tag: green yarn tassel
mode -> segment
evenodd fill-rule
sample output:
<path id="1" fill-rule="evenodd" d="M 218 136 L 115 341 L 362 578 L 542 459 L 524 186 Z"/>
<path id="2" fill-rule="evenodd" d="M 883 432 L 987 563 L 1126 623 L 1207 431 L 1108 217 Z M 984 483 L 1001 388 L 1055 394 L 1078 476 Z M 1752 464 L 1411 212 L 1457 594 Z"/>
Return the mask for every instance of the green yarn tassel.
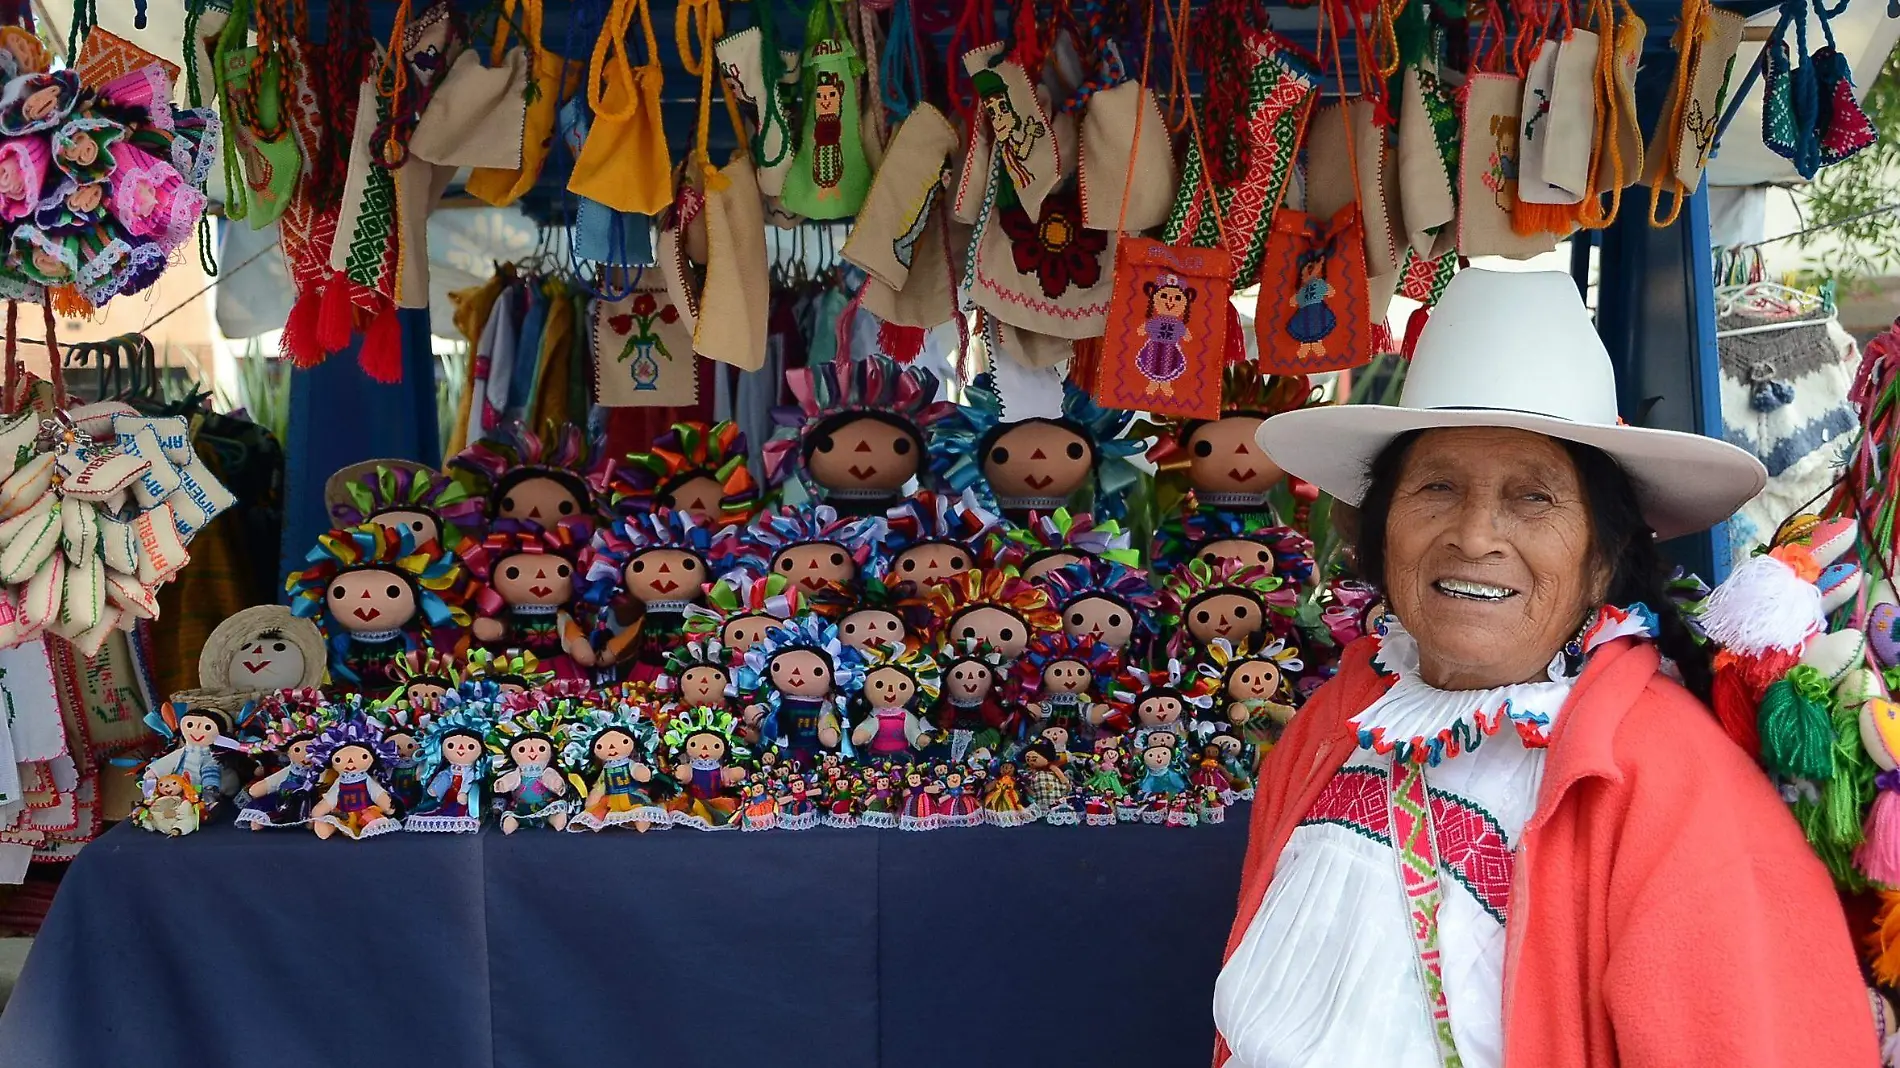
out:
<path id="1" fill-rule="evenodd" d="M 1858 709 L 1836 706 L 1832 710 L 1834 775 L 1822 786 L 1823 835 L 1832 843 L 1850 850 L 1859 846 L 1865 838 L 1863 817 L 1874 796 L 1877 769 L 1865 753 L 1860 734 Z"/>
<path id="2" fill-rule="evenodd" d="M 1813 668 L 1800 664 L 1769 687 L 1761 702 L 1758 718 L 1764 760 L 1771 769 L 1785 777 L 1822 782 L 1834 776 L 1834 742 L 1829 689 L 1826 678 Z"/>

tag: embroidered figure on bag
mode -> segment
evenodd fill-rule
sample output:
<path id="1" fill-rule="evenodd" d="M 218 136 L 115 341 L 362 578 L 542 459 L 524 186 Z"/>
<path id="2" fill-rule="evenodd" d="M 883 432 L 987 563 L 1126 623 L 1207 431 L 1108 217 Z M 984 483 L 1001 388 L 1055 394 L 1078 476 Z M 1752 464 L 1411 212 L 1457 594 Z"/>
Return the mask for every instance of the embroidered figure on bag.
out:
<path id="1" fill-rule="evenodd" d="M 934 207 L 941 199 L 950 171 L 947 159 L 940 172 L 938 181 L 931 184 L 912 213 L 910 221 L 892 242 L 892 253 L 897 262 L 907 269 L 912 266 L 916 247 L 929 225 Z"/>
<path id="2" fill-rule="evenodd" d="M 1144 284 L 1142 288 L 1147 297 L 1147 318 L 1138 330 L 1147 339 L 1136 356 L 1136 366 L 1149 381 L 1145 392 L 1173 395 L 1172 383 L 1186 371 L 1187 361 L 1181 346 L 1192 339 L 1192 333 L 1188 328 L 1188 315 L 1197 292 L 1174 274 L 1165 274 L 1157 281 Z"/>
<path id="3" fill-rule="evenodd" d="M 979 71 L 972 79 L 993 135 L 997 152 L 1013 186 L 1020 189 L 1030 186 L 1035 179 L 1028 165 L 1029 155 L 1036 142 L 1047 133 L 1044 123 L 1037 119 L 1023 117 L 1015 109 L 1009 98 L 1007 85 L 999 75 L 989 71 Z"/>
<path id="4" fill-rule="evenodd" d="M 1297 267 L 1300 284 L 1288 301 L 1288 307 L 1295 309 L 1286 326 L 1287 333 L 1300 343 L 1296 358 L 1303 360 L 1322 358 L 1326 355 L 1325 339 L 1332 334 L 1337 325 L 1337 316 L 1325 303 L 1334 291 L 1324 277 L 1330 244 L 1326 248 L 1309 250 L 1300 255 Z"/>
<path id="5" fill-rule="evenodd" d="M 1538 99 L 1537 110 L 1524 122 L 1523 140 L 1528 141 L 1534 141 L 1538 123 L 1548 115 L 1551 102 L 1549 93 L 1542 89 L 1533 89 L 1534 94 Z"/>
<path id="6" fill-rule="evenodd" d="M 841 75 L 825 70 L 817 75 L 813 102 L 815 117 L 813 138 L 814 148 L 812 177 L 818 199 L 835 199 L 843 195 L 838 187 L 843 175 L 842 122 L 844 87 Z M 829 42 L 820 42 L 819 50 Z"/>
<path id="7" fill-rule="evenodd" d="M 1516 115 L 1492 115 L 1489 124 L 1495 143 L 1489 158 L 1487 173 L 1481 178 L 1482 184 L 1494 194 L 1494 201 L 1501 211 L 1512 212 L 1517 202 L 1518 148 L 1517 138 L 1518 122 Z"/>

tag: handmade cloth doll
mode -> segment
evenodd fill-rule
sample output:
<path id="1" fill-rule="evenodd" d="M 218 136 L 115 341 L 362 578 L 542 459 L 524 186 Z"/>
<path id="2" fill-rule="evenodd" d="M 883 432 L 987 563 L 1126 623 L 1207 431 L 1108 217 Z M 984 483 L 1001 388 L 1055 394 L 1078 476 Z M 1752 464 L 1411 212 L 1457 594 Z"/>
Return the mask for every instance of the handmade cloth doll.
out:
<path id="1" fill-rule="evenodd" d="M 984 784 L 981 795 L 982 821 L 987 825 L 1003 827 L 1021 826 L 1034 821 L 1035 813 L 1024 800 L 1021 784 L 1014 764 L 1002 762 L 994 777 Z"/>
<path id="2" fill-rule="evenodd" d="M 1239 737 L 1263 755 L 1276 741 L 1296 711 L 1293 678 L 1305 668 L 1298 650 L 1277 637 L 1255 652 L 1241 652 L 1224 638 L 1216 638 L 1206 646 L 1198 671 L 1219 683 L 1218 710 L 1239 733 Z"/>
<path id="3" fill-rule="evenodd" d="M 1023 753 L 1024 779 L 1028 800 L 1035 817 L 1056 825 L 1074 824 L 1079 822 L 1073 803 L 1074 785 L 1055 750 L 1048 742 L 1039 740 L 1028 744 Z"/>
<path id="4" fill-rule="evenodd" d="M 325 644 L 321 630 L 308 619 L 300 618 L 283 606 L 267 605 L 242 609 L 219 623 L 205 641 L 198 663 L 199 688 L 174 695 L 174 699 L 190 702 L 211 695 L 257 695 L 283 689 L 315 687 L 323 682 L 326 659 Z"/>
<path id="5" fill-rule="evenodd" d="M 565 829 L 578 790 L 571 787 L 560 757 L 570 744 L 568 718 L 562 713 L 570 706 L 558 704 L 545 708 L 534 706 L 510 710 L 490 725 L 485 741 L 495 774 L 493 789 L 500 814 L 499 821 L 503 834 L 513 834 L 519 827 L 544 825 L 556 831 Z"/>
<path id="6" fill-rule="evenodd" d="M 1012 568 L 985 571 L 969 571 L 941 583 L 928 592 L 939 640 L 985 642 L 1008 661 L 1020 656 L 1034 635 L 1059 630 L 1060 621 L 1043 586 L 1023 580 Z"/>
<path id="7" fill-rule="evenodd" d="M 162 779 L 180 779 L 191 795 L 191 805 L 208 814 L 221 800 L 236 793 L 243 779 L 243 767 L 237 757 L 241 747 L 232 734 L 254 709 L 242 696 L 205 694 L 192 702 L 175 697 L 147 714 L 144 721 L 171 744 L 171 749 L 150 761 L 140 773 L 140 796 L 147 800 L 159 795 Z M 187 791 L 174 785 L 167 796 L 183 797 Z M 189 833 L 169 829 L 178 823 L 169 819 L 166 833 Z M 226 764 L 238 765 L 227 771 Z"/>
<path id="8" fill-rule="evenodd" d="M 1220 418 L 1212 420 L 1170 420 L 1148 428 L 1157 435 L 1146 456 L 1156 469 L 1157 540 L 1168 552 L 1155 552 L 1156 567 L 1171 566 L 1186 555 L 1179 528 L 1183 520 L 1196 516 L 1243 531 L 1283 524 L 1268 498 L 1285 477 L 1285 472 L 1270 460 L 1254 439 L 1260 424 L 1271 415 L 1305 406 L 1313 391 L 1305 376 L 1263 377 L 1249 365 L 1233 365 L 1225 373 Z"/>
<path id="9" fill-rule="evenodd" d="M 923 490 L 886 512 L 884 583 L 894 586 L 908 584 L 920 592 L 940 582 L 989 563 L 978 556 L 982 550 L 993 546 L 1003 527 L 1000 515 L 984 509 L 969 491 L 958 497 Z"/>
<path id="10" fill-rule="evenodd" d="M 557 681 L 555 673 L 544 669 L 539 659 L 531 650 L 510 648 L 499 651 L 487 648 L 472 648 L 463 654 L 459 671 L 462 680 L 456 689 L 465 700 L 485 698 L 493 699 L 510 694 L 543 690 Z"/>
<path id="11" fill-rule="evenodd" d="M 1157 734 L 1167 734 L 1169 744 L 1184 745 L 1195 720 L 1208 716 L 1213 710 L 1218 690 L 1217 681 L 1189 668 L 1178 660 L 1170 659 L 1164 666 L 1153 668 L 1126 665 L 1109 688 L 1110 710 L 1097 724 L 1115 733 L 1134 732 L 1138 747 Z"/>
<path id="12" fill-rule="evenodd" d="M 1158 626 L 1167 637 L 1167 655 L 1176 657 L 1190 650 L 1201 652 L 1216 638 L 1224 638 L 1237 649 L 1254 648 L 1275 636 L 1292 634 L 1299 592 L 1265 566 L 1222 560 L 1211 565 L 1197 558 L 1175 569 L 1161 585 L 1161 605 L 1157 613 Z"/>
<path id="13" fill-rule="evenodd" d="M 491 521 L 501 519 L 528 520 L 548 529 L 565 520 L 591 516 L 592 493 L 587 477 L 595 462 L 594 448 L 582 429 L 570 423 L 537 435 L 522 426 L 512 426 L 471 445 L 447 463 L 451 473 L 473 495 L 485 501 L 485 517 Z"/>
<path id="14" fill-rule="evenodd" d="M 1115 736 L 1103 736 L 1097 740 L 1089 771 L 1081 786 L 1088 825 L 1113 825 L 1118 819 L 1118 809 L 1128 800 L 1129 788 L 1122 766 L 1124 755 L 1121 738 Z"/>
<path id="15" fill-rule="evenodd" d="M 777 430 L 763 448 L 768 481 L 775 486 L 795 476 L 813 502 L 827 504 L 846 516 L 878 516 L 903 500 L 905 488 L 924 471 L 927 437 L 936 423 L 950 414 L 954 406 L 938 400 L 938 376 L 922 366 L 901 364 L 885 355 L 873 355 L 852 362 L 834 360 L 786 372 L 786 383 L 797 403 L 774 410 Z"/>
<path id="16" fill-rule="evenodd" d="M 812 609 L 833 618 L 847 611 L 861 575 L 878 572 L 884 534 L 883 517 L 857 519 L 841 518 L 829 504 L 800 507 L 785 506 L 760 514 L 748 527 L 721 529 L 714 538 L 710 557 L 719 570 L 742 569 L 755 576 L 781 575 L 791 582 Z"/>
<path id="17" fill-rule="evenodd" d="M 486 809 L 484 791 L 490 763 L 485 741 L 492 724 L 486 704 L 463 705 L 456 701 L 456 706 L 434 715 L 420 737 L 417 753 L 417 779 L 421 786 L 421 799 L 403 823 L 405 831 L 478 832 Z"/>
<path id="18" fill-rule="evenodd" d="M 655 716 L 664 723 L 666 717 L 691 709 L 733 710 L 730 705 L 737 692 L 733 671 L 740 657 L 717 639 L 709 636 L 684 639 L 668 656 L 654 685 L 655 691 L 665 697 L 665 705 Z"/>
<path id="19" fill-rule="evenodd" d="M 810 779 L 801 774 L 795 772 L 780 780 L 776 797 L 776 827 L 786 830 L 803 830 L 817 825 L 821 814 L 814 798 Z"/>
<path id="20" fill-rule="evenodd" d="M 958 495 L 969 489 L 987 507 L 998 508 L 1013 525 L 1029 526 L 1033 513 L 1051 513 L 1060 508 L 1070 508 L 1092 488 L 1091 512 L 1098 521 L 1126 514 L 1125 496 L 1139 476 L 1127 458 L 1142 450 L 1143 442 L 1122 437 L 1133 417 L 1129 412 L 1102 408 L 1083 390 L 1064 380 L 1062 417 L 1007 421 L 993 379 L 987 374 L 978 375 L 953 413 L 934 424 L 929 439 L 929 472 L 934 484 Z"/>
<path id="21" fill-rule="evenodd" d="M 650 679 L 683 638 L 688 608 L 702 601 L 714 576 L 710 560 L 712 528 L 694 513 L 662 507 L 622 518 L 596 532 L 587 552 L 582 598 L 599 613 L 598 643 L 576 648 L 573 655 L 586 667 L 606 668 L 627 663 L 636 678 Z"/>
<path id="22" fill-rule="evenodd" d="M 746 437 L 735 422 L 677 422 L 655 440 L 648 452 L 628 454 L 623 460 L 610 462 L 596 475 L 597 495 L 602 511 L 610 515 L 630 516 L 662 508 L 691 515 L 710 529 L 749 523 L 762 506 L 763 495 L 749 468 Z"/>
<path id="23" fill-rule="evenodd" d="M 806 614 L 769 630 L 763 640 L 747 652 L 737 673 L 738 688 L 759 697 L 746 711 L 746 719 L 757 726 L 762 738 L 777 749 L 782 757 L 809 768 L 819 753 L 849 746 L 848 704 L 863 686 L 862 659 L 858 651 L 842 643 L 836 625 L 815 614 Z"/>
<path id="24" fill-rule="evenodd" d="M 429 648 L 415 650 L 397 659 L 394 666 L 397 683 L 389 698 L 409 709 L 413 716 L 425 716 L 435 711 L 443 695 L 456 691 L 462 681 L 461 673 L 465 666 L 452 657 Z"/>
<path id="25" fill-rule="evenodd" d="M 942 673 L 941 698 L 933 714 L 933 738 L 922 747 L 929 757 L 961 764 L 967 760 L 986 759 L 1000 751 L 1006 729 L 1014 725 L 1002 702 L 1003 677 L 1010 661 L 983 638 L 944 639 L 936 654 Z"/>
<path id="26" fill-rule="evenodd" d="M 341 528 L 371 523 L 408 528 L 417 544 L 433 540 L 447 553 L 460 553 L 468 540 L 478 536 L 485 521 L 483 499 L 470 493 L 462 483 L 417 463 L 397 460 L 375 460 L 343 468 L 332 475 L 325 485 L 325 496 L 332 522 Z"/>
<path id="27" fill-rule="evenodd" d="M 384 780 L 385 770 L 396 754 L 382 738 L 380 727 L 367 718 L 352 716 L 328 725 L 311 744 L 310 760 L 335 776 L 310 810 L 310 826 L 319 839 L 328 839 L 340 831 L 345 837 L 358 840 L 401 830 L 403 825 L 393 816 L 395 803 Z"/>
<path id="28" fill-rule="evenodd" d="M 416 543 L 408 530 L 370 524 L 325 533 L 306 557 L 306 569 L 290 574 L 285 582 L 294 615 L 316 619 L 325 634 L 329 649 L 329 671 L 332 682 L 379 698 L 392 690 L 398 682 L 395 662 L 420 646 L 425 626 L 467 625 L 468 618 L 459 601 L 465 593 L 460 564 L 444 554 L 435 542 Z"/>
<path id="29" fill-rule="evenodd" d="M 1141 775 L 1134 792 L 1150 799 L 1142 818 L 1148 822 L 1161 822 L 1166 812 L 1165 800 L 1188 791 L 1191 785 L 1178 767 L 1180 750 L 1178 746 L 1156 735 L 1149 739 L 1140 749 Z"/>
<path id="30" fill-rule="evenodd" d="M 863 770 L 866 787 L 861 810 L 858 817 L 859 825 L 876 828 L 897 828 L 901 800 L 898 794 L 896 774 L 890 765 L 881 763 Z"/>
<path id="31" fill-rule="evenodd" d="M 278 692 L 262 700 L 257 716 L 264 726 L 261 739 L 253 748 L 282 762 L 280 766 L 243 789 L 235 826 L 254 830 L 301 826 L 309 822 L 310 812 L 319 795 L 324 767 L 314 759 L 313 748 L 318 736 L 332 721 L 333 711 L 322 703 L 321 695 L 314 690 Z"/>
<path id="32" fill-rule="evenodd" d="M 419 777 L 419 723 L 428 723 L 433 717 L 433 709 L 427 713 L 417 713 L 398 691 L 368 707 L 367 714 L 376 721 L 395 756 L 387 767 L 387 784 L 396 802 L 396 811 L 404 813 L 412 811 L 422 799 L 422 784 Z M 404 658 L 398 665 L 409 663 L 410 658 Z"/>
<path id="33" fill-rule="evenodd" d="M 1093 725 L 1105 718 L 1111 710 L 1093 697 L 1100 687 L 1118 672 L 1122 660 L 1116 648 L 1088 637 L 1074 637 L 1066 633 L 1047 633 L 1037 635 L 1012 667 L 1009 703 L 1022 707 L 1028 713 L 1030 733 L 1040 738 L 1049 726 L 1061 729 L 1067 738 L 1085 740 L 1093 737 Z"/>
<path id="34" fill-rule="evenodd" d="M 654 825 L 667 823 L 667 814 L 656 795 L 655 773 L 649 761 L 654 739 L 652 726 L 632 706 L 621 704 L 611 710 L 591 709 L 575 718 L 564 758 L 569 767 L 590 769 L 582 774 L 589 784 L 581 810 L 570 819 L 568 830 L 595 831 L 630 823 L 643 832 Z"/>
<path id="35" fill-rule="evenodd" d="M 1093 558 L 1085 562 L 1066 565 L 1045 572 L 1037 584 L 1047 592 L 1059 615 L 1063 632 L 1075 639 L 1084 639 L 1122 652 L 1131 657 L 1145 651 L 1154 641 L 1156 614 L 1161 606 L 1161 597 L 1155 590 L 1147 573 L 1116 561 Z"/>
<path id="36" fill-rule="evenodd" d="M 1315 571 L 1314 548 L 1310 537 L 1289 527 L 1247 525 L 1251 515 L 1203 509 L 1172 517 L 1158 528 L 1152 549 L 1158 570 L 1172 571 L 1191 559 L 1211 565 L 1230 563 L 1268 568 L 1288 583 L 1299 585 L 1311 583 Z"/>
<path id="37" fill-rule="evenodd" d="M 167 775 L 157 778 L 150 793 L 145 795 L 134 810 L 131 817 L 134 825 L 146 830 L 174 837 L 196 832 L 206 814 L 198 790 L 186 775 Z"/>
<path id="38" fill-rule="evenodd" d="M 975 770 L 954 764 L 941 778 L 943 789 L 937 797 L 937 827 L 968 827 L 978 825 L 982 819 L 978 789 L 971 780 Z"/>
<path id="39" fill-rule="evenodd" d="M 1141 563 L 1139 551 L 1131 547 L 1131 534 L 1112 518 L 1099 521 L 1089 513 L 1072 514 L 1064 507 L 1050 512 L 1032 512 L 1027 525 L 1007 527 L 1001 546 L 988 553 L 997 561 L 1017 567 L 1025 579 L 1036 580 L 1051 570 L 1071 564 L 1086 563 L 1092 559 L 1108 560 L 1139 571 Z"/>
<path id="40" fill-rule="evenodd" d="M 724 574 L 706 588 L 704 605 L 688 605 L 685 614 L 685 632 L 688 637 L 712 637 L 732 651 L 735 657 L 742 656 L 762 640 L 767 630 L 805 612 L 805 600 L 798 585 L 780 573 L 758 576 L 742 571 Z"/>
<path id="41" fill-rule="evenodd" d="M 941 672 L 934 658 L 929 653 L 899 645 L 877 644 L 864 650 L 862 696 L 869 710 L 853 730 L 850 738 L 864 759 L 899 759 L 914 752 L 927 731 L 916 710 L 933 706 L 941 693 Z"/>
<path id="42" fill-rule="evenodd" d="M 745 755 L 734 739 L 739 722 L 731 713 L 712 708 L 695 708 L 673 717 L 661 740 L 667 754 L 677 760 L 671 774 L 682 784 L 683 792 L 666 804 L 672 824 L 703 830 L 720 830 L 734 826 L 742 802 L 736 788 L 746 778 L 748 772 L 731 762 Z"/>
<path id="43" fill-rule="evenodd" d="M 919 647 L 930 624 L 930 606 L 913 583 L 892 584 L 872 576 L 860 582 L 851 608 L 839 620 L 840 633 L 844 643 L 862 651 L 874 645 Z"/>
<path id="44" fill-rule="evenodd" d="M 909 831 L 931 830 L 939 826 L 938 798 L 944 790 L 940 775 L 948 769 L 940 764 L 941 772 L 924 764 L 912 764 L 904 775 L 903 799 L 898 825 L 901 829 Z"/>
<path id="45" fill-rule="evenodd" d="M 557 678 L 582 678 L 582 667 L 594 657 L 585 629 L 573 618 L 580 585 L 580 560 L 590 534 L 586 520 L 570 518 L 547 527 L 525 520 L 498 519 L 481 541 L 467 548 L 464 559 L 478 587 L 475 596 L 476 613 L 469 634 L 473 643 L 493 651 L 520 649 L 533 653 L 545 670 L 552 670 Z"/>

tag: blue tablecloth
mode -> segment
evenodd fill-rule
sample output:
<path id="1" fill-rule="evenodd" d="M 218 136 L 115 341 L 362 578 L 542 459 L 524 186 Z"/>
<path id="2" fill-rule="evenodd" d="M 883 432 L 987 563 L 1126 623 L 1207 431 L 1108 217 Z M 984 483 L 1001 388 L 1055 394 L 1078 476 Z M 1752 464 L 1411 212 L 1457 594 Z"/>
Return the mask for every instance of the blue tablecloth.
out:
<path id="1" fill-rule="evenodd" d="M 1201 1068 L 1211 1051 L 1210 995 L 1232 911 L 1246 832 L 1243 806 L 1223 826 L 1185 829 L 1143 826 L 891 831 L 566 833 L 400 834 L 353 844 L 295 832 L 241 832 L 222 824 L 178 841 L 119 826 L 83 852 L 67 875 L 0 1025 L 0 1066 L 7 1068 L 261 1068 L 524 1068 L 734 1065 L 930 1068 L 1097 1065 Z"/>

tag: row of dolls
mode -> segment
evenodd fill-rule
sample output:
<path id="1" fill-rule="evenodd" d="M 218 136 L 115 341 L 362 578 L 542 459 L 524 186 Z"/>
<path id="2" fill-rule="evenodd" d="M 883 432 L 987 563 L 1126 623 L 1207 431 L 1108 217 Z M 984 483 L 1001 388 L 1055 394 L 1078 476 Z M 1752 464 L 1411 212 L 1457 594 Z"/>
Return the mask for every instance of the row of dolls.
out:
<path id="1" fill-rule="evenodd" d="M 317 690 L 284 690 L 245 704 L 236 714 L 174 701 L 165 713 L 181 744 L 145 769 L 135 824 L 173 837 L 195 831 L 220 807 L 236 808 L 235 825 L 255 830 L 308 827 L 319 837 L 367 838 L 396 831 L 475 832 L 492 818 L 506 834 L 525 826 L 594 831 L 625 825 L 641 830 L 680 825 L 706 830 L 868 826 L 923 830 L 946 826 L 1099 823 L 1133 820 L 1180 825 L 1220 820 L 1224 805 L 1252 795 L 1251 752 L 1232 730 L 1153 728 L 1071 752 L 1069 730 L 1054 723 L 1004 746 L 909 760 L 831 752 L 794 755 L 772 746 L 753 758 L 738 716 L 710 706 L 676 709 L 583 697 L 578 687 L 556 681 L 537 690 L 504 692 L 492 681 L 443 693 L 430 713 L 397 702 L 329 701 Z"/>

